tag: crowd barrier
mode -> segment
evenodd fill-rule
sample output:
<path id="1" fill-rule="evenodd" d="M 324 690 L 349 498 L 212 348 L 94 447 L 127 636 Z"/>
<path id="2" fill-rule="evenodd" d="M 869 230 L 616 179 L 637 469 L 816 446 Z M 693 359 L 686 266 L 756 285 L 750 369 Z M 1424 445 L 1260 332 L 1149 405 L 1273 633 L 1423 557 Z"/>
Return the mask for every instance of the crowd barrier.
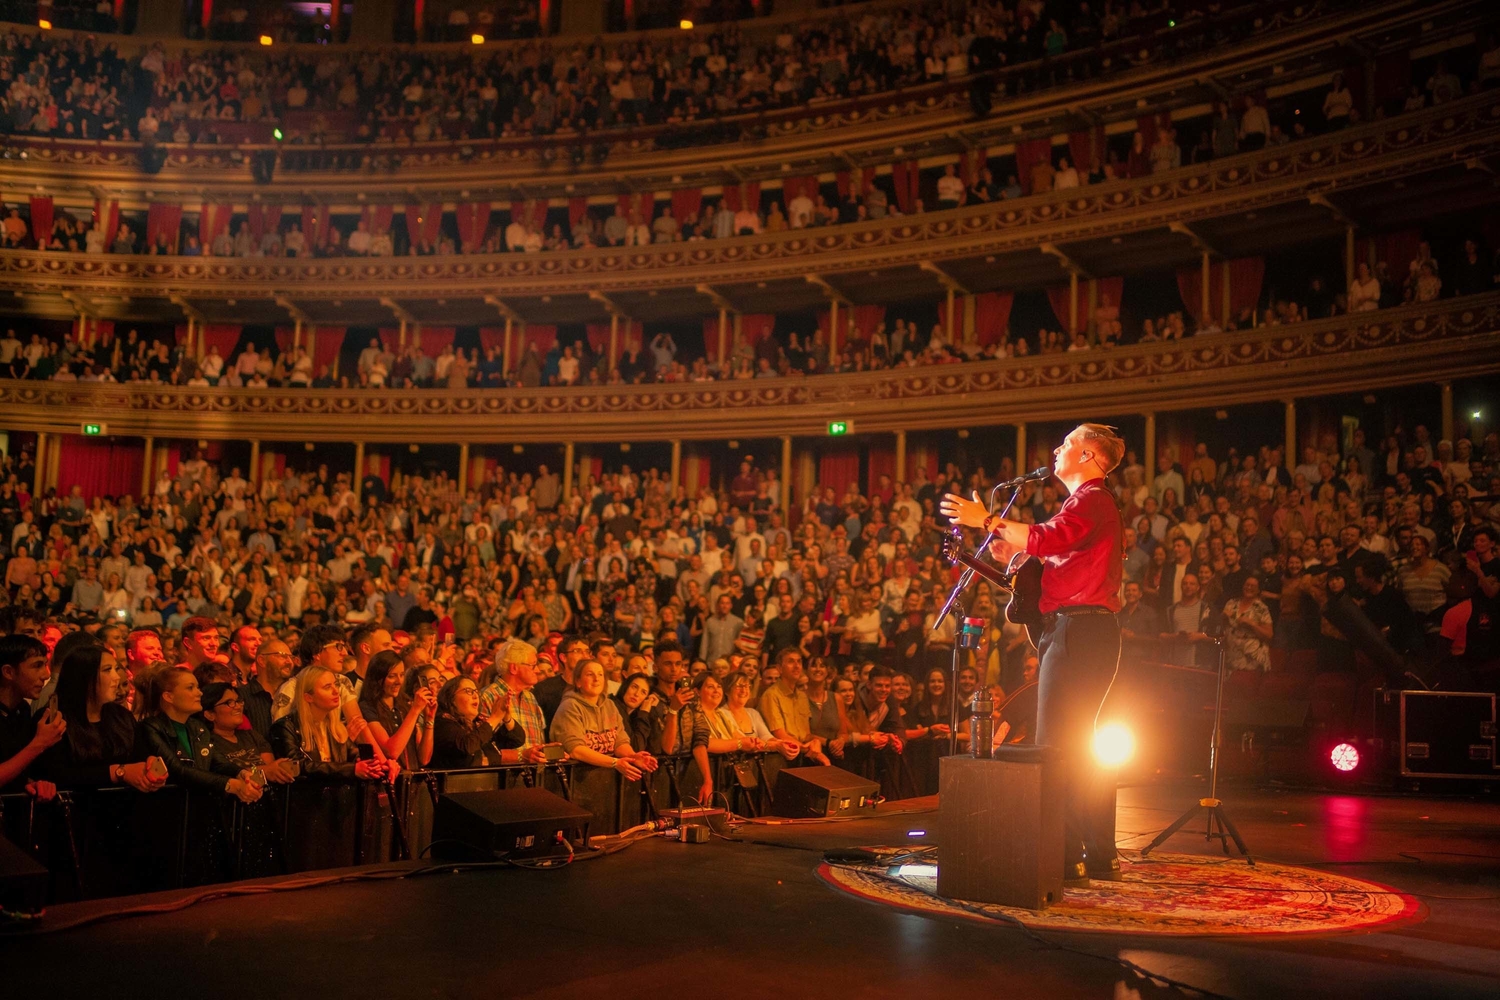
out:
<path id="1" fill-rule="evenodd" d="M 21 793 L 0 796 L 0 833 L 33 856 L 51 872 L 48 897 L 52 902 L 85 899 L 346 866 L 423 858 L 430 850 L 435 803 L 446 793 L 522 787 L 544 787 L 592 813 L 592 834 L 615 834 L 683 806 L 695 807 L 702 780 L 696 760 L 689 754 L 661 756 L 658 769 L 634 783 L 613 770 L 569 762 L 403 772 L 394 783 L 301 780 L 288 785 L 268 785 L 261 800 L 253 804 L 170 785 L 148 796 L 123 787 L 61 791 L 48 803 Z M 766 814 L 774 803 L 774 784 L 786 759 L 775 753 L 713 755 L 715 803 L 743 815 Z"/>

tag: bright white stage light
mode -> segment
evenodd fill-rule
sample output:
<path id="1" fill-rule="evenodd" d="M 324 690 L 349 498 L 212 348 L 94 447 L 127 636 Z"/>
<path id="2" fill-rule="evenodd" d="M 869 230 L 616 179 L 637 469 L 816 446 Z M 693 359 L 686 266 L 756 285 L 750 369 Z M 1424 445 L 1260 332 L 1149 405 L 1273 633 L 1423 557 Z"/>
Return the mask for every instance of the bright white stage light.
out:
<path id="1" fill-rule="evenodd" d="M 1356 747 L 1347 743 L 1340 743 L 1330 750 L 1330 761 L 1333 767 L 1342 772 L 1349 772 L 1354 770 L 1358 767 L 1360 760 L 1360 754 Z"/>
<path id="2" fill-rule="evenodd" d="M 1107 768 L 1118 768 L 1131 759 L 1135 751 L 1135 738 L 1129 728 L 1120 723 L 1109 723 L 1095 730 L 1093 742 L 1093 753 L 1098 763 Z"/>

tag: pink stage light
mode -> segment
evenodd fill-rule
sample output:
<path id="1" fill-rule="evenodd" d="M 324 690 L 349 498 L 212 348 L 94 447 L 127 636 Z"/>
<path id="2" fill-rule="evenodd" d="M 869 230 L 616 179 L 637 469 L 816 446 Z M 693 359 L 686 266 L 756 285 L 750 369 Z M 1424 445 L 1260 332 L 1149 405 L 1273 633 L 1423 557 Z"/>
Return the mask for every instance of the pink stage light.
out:
<path id="1" fill-rule="evenodd" d="M 1333 767 L 1342 772 L 1349 772 L 1355 770 L 1360 762 L 1360 754 L 1356 747 L 1347 743 L 1340 743 L 1330 750 L 1330 761 Z"/>

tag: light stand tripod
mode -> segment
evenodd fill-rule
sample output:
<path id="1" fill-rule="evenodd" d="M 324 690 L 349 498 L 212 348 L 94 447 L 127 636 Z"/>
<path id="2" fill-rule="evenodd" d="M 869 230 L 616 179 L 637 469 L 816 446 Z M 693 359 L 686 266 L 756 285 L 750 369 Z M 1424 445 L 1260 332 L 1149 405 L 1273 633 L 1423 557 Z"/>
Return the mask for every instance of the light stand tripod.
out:
<path id="1" fill-rule="evenodd" d="M 1226 675 L 1225 639 L 1222 635 L 1212 639 L 1217 648 L 1217 684 L 1213 726 L 1210 748 L 1210 787 L 1208 796 L 1203 798 L 1160 833 L 1141 852 L 1142 859 L 1203 812 L 1207 815 L 1206 840 L 1219 840 L 1225 854 L 1229 854 L 1228 842 L 1231 838 L 1250 866 L 1255 864 L 1244 841 L 1224 809 L 1222 802 L 1217 796 L 1217 785 L 1222 723 L 1223 699 Z"/>

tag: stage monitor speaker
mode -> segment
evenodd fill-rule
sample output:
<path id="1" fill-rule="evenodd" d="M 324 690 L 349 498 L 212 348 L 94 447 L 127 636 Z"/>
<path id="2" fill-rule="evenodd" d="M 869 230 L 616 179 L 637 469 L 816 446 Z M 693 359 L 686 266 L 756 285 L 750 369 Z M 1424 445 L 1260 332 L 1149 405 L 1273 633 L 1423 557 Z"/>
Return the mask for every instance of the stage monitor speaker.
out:
<path id="1" fill-rule="evenodd" d="M 879 784 L 836 767 L 813 766 L 781 769 L 776 782 L 772 812 L 778 816 L 793 818 L 807 818 L 867 814 L 873 814 L 879 793 Z"/>
<path id="2" fill-rule="evenodd" d="M 20 912 L 39 913 L 44 907 L 48 881 L 48 870 L 19 847 L 4 837 L 0 835 L 0 907 Z"/>
<path id="3" fill-rule="evenodd" d="M 945 757 L 940 760 L 937 894 L 948 898 L 1038 910 L 1061 900 L 1064 857 L 1064 816 L 1058 755 L 1051 747 L 998 745 L 991 760 L 962 755 Z"/>
<path id="4" fill-rule="evenodd" d="M 462 792 L 443 795 L 437 803 L 433 820 L 432 855 L 447 860 L 472 860 L 476 857 L 525 856 L 534 857 L 556 852 L 558 835 L 587 844 L 586 834 L 593 814 L 540 787 Z"/>
<path id="5" fill-rule="evenodd" d="M 1417 691 L 1401 691 L 1399 747 L 1401 776 L 1411 778 L 1495 779 L 1496 774 L 1496 694 L 1480 692 Z"/>

